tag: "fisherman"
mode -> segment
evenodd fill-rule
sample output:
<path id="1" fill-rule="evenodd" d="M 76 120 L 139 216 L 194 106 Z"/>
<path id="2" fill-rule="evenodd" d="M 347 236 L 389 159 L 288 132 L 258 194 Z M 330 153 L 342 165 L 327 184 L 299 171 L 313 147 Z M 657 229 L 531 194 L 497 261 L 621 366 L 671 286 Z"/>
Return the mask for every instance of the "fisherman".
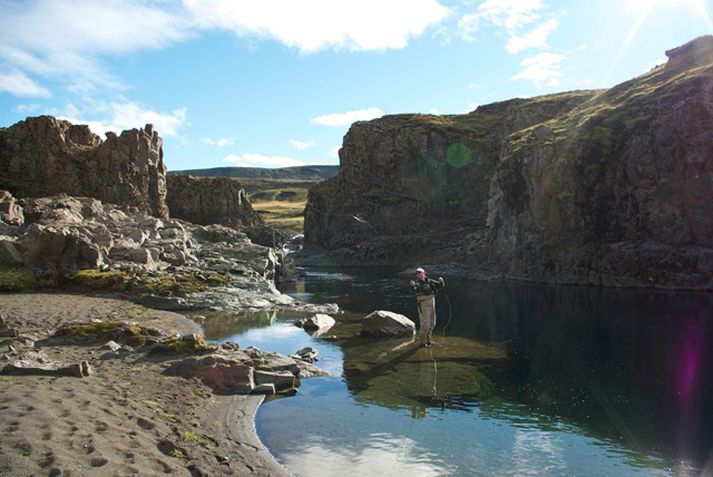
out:
<path id="1" fill-rule="evenodd" d="M 445 282 L 442 276 L 437 280 L 427 278 L 424 268 L 416 268 L 417 277 L 417 281 L 411 280 L 410 285 L 413 290 L 416 294 L 420 325 L 420 332 L 424 347 L 432 347 L 432 332 L 435 326 L 436 322 L 435 295 L 439 289 L 445 287 Z"/>

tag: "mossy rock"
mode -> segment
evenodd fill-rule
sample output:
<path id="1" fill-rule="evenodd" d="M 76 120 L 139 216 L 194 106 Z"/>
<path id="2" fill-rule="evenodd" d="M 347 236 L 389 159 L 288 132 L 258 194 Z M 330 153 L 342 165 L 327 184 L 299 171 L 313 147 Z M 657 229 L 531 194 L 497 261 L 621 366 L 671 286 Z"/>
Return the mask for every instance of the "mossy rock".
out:
<path id="1" fill-rule="evenodd" d="M 217 347 L 208 343 L 203 335 L 194 334 L 192 335 L 186 335 L 181 337 L 177 336 L 172 337 L 161 340 L 151 351 L 153 353 L 165 353 L 188 354 L 207 352 L 214 351 Z"/>
<path id="2" fill-rule="evenodd" d="M 29 267 L 19 267 L 0 265 L 0 291 L 18 291 L 29 290 L 37 287 L 38 283 L 32 271 Z"/>
<path id="3" fill-rule="evenodd" d="M 76 271 L 73 277 L 74 281 L 78 284 L 92 289 L 121 291 L 127 289 L 131 283 L 131 275 L 126 272 L 118 271 L 100 271 L 93 269 Z"/>
<path id="4" fill-rule="evenodd" d="M 135 347 L 142 346 L 150 342 L 155 342 L 160 339 L 163 335 L 161 331 L 151 328 L 135 324 L 129 324 L 117 322 L 86 322 L 84 323 L 72 323 L 63 325 L 54 333 L 53 337 L 62 339 L 69 342 L 94 342 L 112 340 L 122 342 Z"/>
<path id="5" fill-rule="evenodd" d="M 118 270 L 102 271 L 92 269 L 76 271 L 72 278 L 75 284 L 95 290 L 130 291 L 150 293 L 162 296 L 168 296 L 180 293 L 192 293 L 204 291 L 211 287 L 230 285 L 230 279 L 215 272 L 204 272 L 153 275 L 146 273 L 134 274 Z"/>

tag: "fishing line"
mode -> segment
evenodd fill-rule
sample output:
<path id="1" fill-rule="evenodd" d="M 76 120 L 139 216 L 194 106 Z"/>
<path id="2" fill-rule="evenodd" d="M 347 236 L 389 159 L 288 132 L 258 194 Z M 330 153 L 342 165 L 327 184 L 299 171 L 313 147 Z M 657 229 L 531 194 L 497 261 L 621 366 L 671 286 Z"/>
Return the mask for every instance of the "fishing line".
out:
<path id="1" fill-rule="evenodd" d="M 450 323 L 451 323 L 452 317 L 452 309 L 450 301 L 447 292 L 443 291 L 445 292 L 443 292 L 447 302 L 449 310 L 449 318 L 444 327 L 442 331 L 442 336 L 446 337 L 445 336 L 446 330 Z"/>

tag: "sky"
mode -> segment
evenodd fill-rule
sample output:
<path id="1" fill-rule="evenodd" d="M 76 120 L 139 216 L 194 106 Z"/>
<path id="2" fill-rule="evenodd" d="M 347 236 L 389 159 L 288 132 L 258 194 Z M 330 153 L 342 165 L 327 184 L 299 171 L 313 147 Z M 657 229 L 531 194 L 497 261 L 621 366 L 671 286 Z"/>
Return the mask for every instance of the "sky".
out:
<path id="1" fill-rule="evenodd" d="M 79 124 L 88 124 L 97 135 L 153 124 L 164 139 L 164 159 L 169 170 L 233 166 L 278 167 L 313 164 L 338 164 L 338 150 L 352 122 L 401 113 L 462 114 L 496 101 L 580 89 L 607 88 L 641 74 L 666 61 L 665 51 L 705 34 L 713 34 L 713 0 L 603 0 L 580 2 L 552 0 L 53 0 L 1 0 L 0 5 L 0 127 L 7 127 L 29 116 L 48 114 Z"/>

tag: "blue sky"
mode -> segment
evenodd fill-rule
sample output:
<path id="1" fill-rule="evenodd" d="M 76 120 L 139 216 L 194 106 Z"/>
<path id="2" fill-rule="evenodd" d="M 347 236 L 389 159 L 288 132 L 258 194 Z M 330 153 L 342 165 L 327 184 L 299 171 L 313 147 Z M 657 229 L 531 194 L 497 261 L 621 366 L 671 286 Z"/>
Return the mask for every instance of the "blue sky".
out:
<path id="1" fill-rule="evenodd" d="M 164 156 L 169 170 L 237 165 L 267 167 L 338 163 L 337 151 L 352 121 L 397 113 L 461 114 L 495 101 L 570 90 L 608 87 L 643 73 L 666 60 L 664 51 L 704 34 L 713 34 L 712 0 L 601 0 L 589 3 L 548 0 L 142 0 L 39 0 L 25 1 L 3 0 L 0 4 L 0 126 L 8 126 L 31 115 L 48 114 L 89 125 L 96 134 L 154 124 L 164 139 Z"/>

